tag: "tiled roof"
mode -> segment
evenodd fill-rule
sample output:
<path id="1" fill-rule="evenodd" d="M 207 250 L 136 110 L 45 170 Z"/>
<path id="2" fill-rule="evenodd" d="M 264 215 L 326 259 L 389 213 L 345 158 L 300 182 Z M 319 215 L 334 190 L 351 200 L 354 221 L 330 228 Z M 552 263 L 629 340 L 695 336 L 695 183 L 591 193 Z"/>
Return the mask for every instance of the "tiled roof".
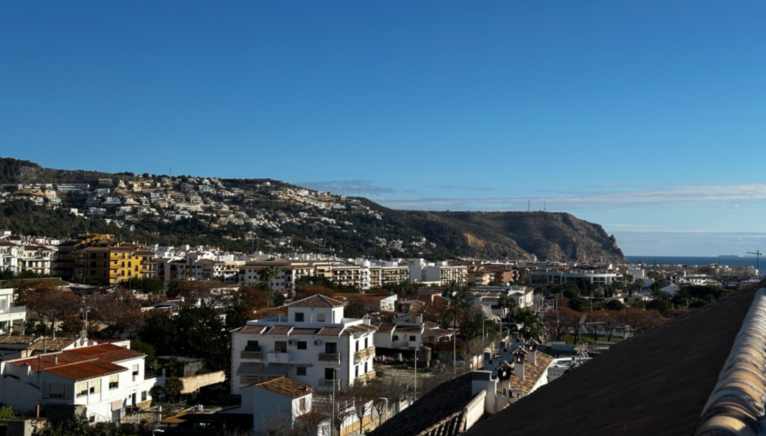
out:
<path id="1" fill-rule="evenodd" d="M 104 376 L 121 372 L 128 371 L 128 369 L 124 367 L 98 359 L 90 360 L 56 366 L 46 369 L 46 371 L 69 379 L 79 381 Z"/>
<path id="2" fill-rule="evenodd" d="M 286 305 L 292 307 L 339 307 L 345 305 L 341 301 L 319 294 L 317 294 L 306 298 Z"/>
<path id="3" fill-rule="evenodd" d="M 34 336 L 27 336 L 14 335 L 10 336 L 0 336 L 0 344 L 6 344 L 11 345 L 9 344 L 20 345 L 28 345 L 34 343 L 38 338 Z"/>
<path id="4" fill-rule="evenodd" d="M 335 336 L 340 336 L 343 330 L 343 328 L 339 327 L 324 327 L 316 334 L 320 335 Z"/>
<path id="5" fill-rule="evenodd" d="M 49 354 L 43 354 L 33 357 L 24 359 L 9 361 L 10 364 L 21 367 L 25 365 L 30 367 L 31 370 L 37 372 L 56 366 L 78 362 L 85 360 L 85 359 L 75 356 L 63 353 L 51 353 Z"/>
<path id="6" fill-rule="evenodd" d="M 55 352 L 64 350 L 64 348 L 68 347 L 78 340 L 77 338 L 48 338 L 42 341 L 42 339 L 32 344 L 29 348 L 30 351 L 38 351 Z"/>
<path id="7" fill-rule="evenodd" d="M 274 326 L 266 333 L 269 334 L 289 334 L 294 327 L 292 326 Z"/>
<path id="8" fill-rule="evenodd" d="M 382 322 L 378 324 L 378 331 L 381 332 L 390 332 L 394 330 L 395 326 L 395 324 L 388 322 Z"/>
<path id="9" fill-rule="evenodd" d="M 416 435 L 440 422 L 444 419 L 462 411 L 473 398 L 472 391 L 472 374 L 469 373 L 441 384 L 430 392 L 371 432 L 369 436 L 411 436 Z M 507 434 L 507 430 L 494 434 Z"/>
<path id="10" fill-rule="evenodd" d="M 246 325 L 240 329 L 239 333 L 250 334 L 261 334 L 267 327 L 268 326 L 262 325 Z"/>
<path id="11" fill-rule="evenodd" d="M 316 334 L 321 330 L 316 328 L 315 329 L 307 328 L 296 328 L 292 330 L 291 334 L 294 335 L 299 334 L 312 335 Z"/>
<path id="12" fill-rule="evenodd" d="M 516 389 L 520 388 L 524 389 L 525 393 L 529 393 L 539 380 L 547 368 L 553 360 L 553 357 L 547 354 L 541 352 L 535 351 L 535 358 L 536 364 L 534 365 L 528 362 L 524 362 L 524 368 L 525 376 L 523 380 L 516 376 L 512 376 L 510 380 L 510 387 Z"/>
<path id="13" fill-rule="evenodd" d="M 112 363 L 145 356 L 145 354 L 111 344 L 104 344 L 90 347 L 86 347 L 63 351 L 65 353 L 84 358 L 97 358 Z"/>
<path id="14" fill-rule="evenodd" d="M 375 326 L 364 324 L 359 324 L 357 325 L 349 326 L 345 328 L 345 332 L 350 333 L 365 333 L 377 330 Z"/>
<path id="15" fill-rule="evenodd" d="M 313 390 L 312 386 L 308 385 L 287 377 L 281 377 L 258 383 L 254 386 L 292 398 L 297 398 L 312 394 Z"/>
<path id="16" fill-rule="evenodd" d="M 585 434 L 590 435 L 642 435 L 663 436 L 692 434 L 719 376 L 755 294 L 756 288 L 737 293 L 695 313 L 668 323 L 653 331 L 617 344 L 601 355 L 538 390 L 484 421 L 478 422 L 466 435 L 504 434 L 512 431 L 514 436 L 561 435 Z"/>

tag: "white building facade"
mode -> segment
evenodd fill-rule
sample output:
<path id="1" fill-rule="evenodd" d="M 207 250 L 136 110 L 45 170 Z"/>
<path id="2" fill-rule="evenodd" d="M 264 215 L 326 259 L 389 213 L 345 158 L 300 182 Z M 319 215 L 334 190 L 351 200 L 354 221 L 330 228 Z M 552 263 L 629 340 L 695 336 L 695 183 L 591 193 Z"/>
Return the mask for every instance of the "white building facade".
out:
<path id="1" fill-rule="evenodd" d="M 316 295 L 287 305 L 288 315 L 250 321 L 243 327 L 232 331 L 232 376 L 231 389 L 233 394 L 240 394 L 242 387 L 274 378 L 285 376 L 314 387 L 315 391 L 341 390 L 360 382 L 364 383 L 374 377 L 372 360 L 375 355 L 374 338 L 375 326 L 370 325 L 367 319 L 344 319 L 343 303 L 322 295 Z"/>

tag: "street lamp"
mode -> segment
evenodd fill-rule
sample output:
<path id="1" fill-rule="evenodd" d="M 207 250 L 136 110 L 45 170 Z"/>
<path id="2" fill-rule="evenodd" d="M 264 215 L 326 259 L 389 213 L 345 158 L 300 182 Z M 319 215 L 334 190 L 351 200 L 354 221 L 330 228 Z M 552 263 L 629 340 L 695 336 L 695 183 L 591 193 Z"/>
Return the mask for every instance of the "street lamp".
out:
<path id="1" fill-rule="evenodd" d="M 417 398 L 417 369 L 418 353 L 419 347 L 417 346 L 415 347 L 414 362 L 414 371 L 415 369 L 414 378 L 414 396 L 416 400 Z"/>
<path id="2" fill-rule="evenodd" d="M 331 380 L 332 386 L 332 405 L 331 426 L 331 436 L 335 434 L 335 389 L 338 369 L 336 368 L 330 368 L 333 372 L 333 379 Z"/>

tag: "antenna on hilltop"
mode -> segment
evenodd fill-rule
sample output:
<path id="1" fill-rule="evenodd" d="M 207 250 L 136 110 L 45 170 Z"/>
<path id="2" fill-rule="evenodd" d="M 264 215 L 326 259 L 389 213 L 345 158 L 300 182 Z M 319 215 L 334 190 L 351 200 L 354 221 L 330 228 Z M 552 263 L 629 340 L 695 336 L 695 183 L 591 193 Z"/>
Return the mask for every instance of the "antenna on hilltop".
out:
<path id="1" fill-rule="evenodd" d="M 757 264 L 756 263 L 756 268 L 758 271 L 759 276 L 760 274 L 759 262 L 760 256 L 764 253 L 762 253 L 758 250 L 755 251 L 757 252 L 748 252 L 745 254 L 752 254 L 756 256 Z"/>

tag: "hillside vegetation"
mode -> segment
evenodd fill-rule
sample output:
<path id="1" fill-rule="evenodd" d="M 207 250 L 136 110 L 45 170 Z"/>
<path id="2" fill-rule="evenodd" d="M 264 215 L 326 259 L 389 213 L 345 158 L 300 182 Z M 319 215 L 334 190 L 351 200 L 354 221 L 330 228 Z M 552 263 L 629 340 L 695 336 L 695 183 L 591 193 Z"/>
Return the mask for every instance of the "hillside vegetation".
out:
<path id="1" fill-rule="evenodd" d="M 266 179 L 219 179 L 227 188 L 244 190 L 244 194 L 234 197 L 209 196 L 204 201 L 225 203 L 235 210 L 245 211 L 250 217 L 262 217 L 280 225 L 276 228 L 229 224 L 210 214 L 195 215 L 175 221 L 159 216 L 139 216 L 125 225 L 108 224 L 102 219 L 79 218 L 69 213 L 68 207 L 85 209 L 85 196 L 62 196 L 62 208 L 55 210 L 13 198 L 19 184 L 50 183 L 88 183 L 95 187 L 99 178 L 129 181 L 158 180 L 161 176 L 47 169 L 32 162 L 0 158 L 0 178 L 7 200 L 0 208 L 0 226 L 19 234 L 64 237 L 86 232 L 113 232 L 125 240 L 150 243 L 199 245 L 204 244 L 240 251 L 250 251 L 256 239 L 260 248 L 278 251 L 309 250 L 331 252 L 344 257 L 373 256 L 380 258 L 421 257 L 433 260 L 461 257 L 529 259 L 534 255 L 540 260 L 591 262 L 623 261 L 624 257 L 613 236 L 608 235 L 600 225 L 584 221 L 566 213 L 530 212 L 445 212 L 392 210 L 364 198 L 354 198 L 364 211 L 313 208 L 299 202 L 269 195 L 272 189 L 301 189 L 294 185 Z M 179 184 L 192 176 L 173 177 Z M 302 214 L 317 220 L 293 219 Z M 392 241 L 402 241 L 395 247 Z"/>

